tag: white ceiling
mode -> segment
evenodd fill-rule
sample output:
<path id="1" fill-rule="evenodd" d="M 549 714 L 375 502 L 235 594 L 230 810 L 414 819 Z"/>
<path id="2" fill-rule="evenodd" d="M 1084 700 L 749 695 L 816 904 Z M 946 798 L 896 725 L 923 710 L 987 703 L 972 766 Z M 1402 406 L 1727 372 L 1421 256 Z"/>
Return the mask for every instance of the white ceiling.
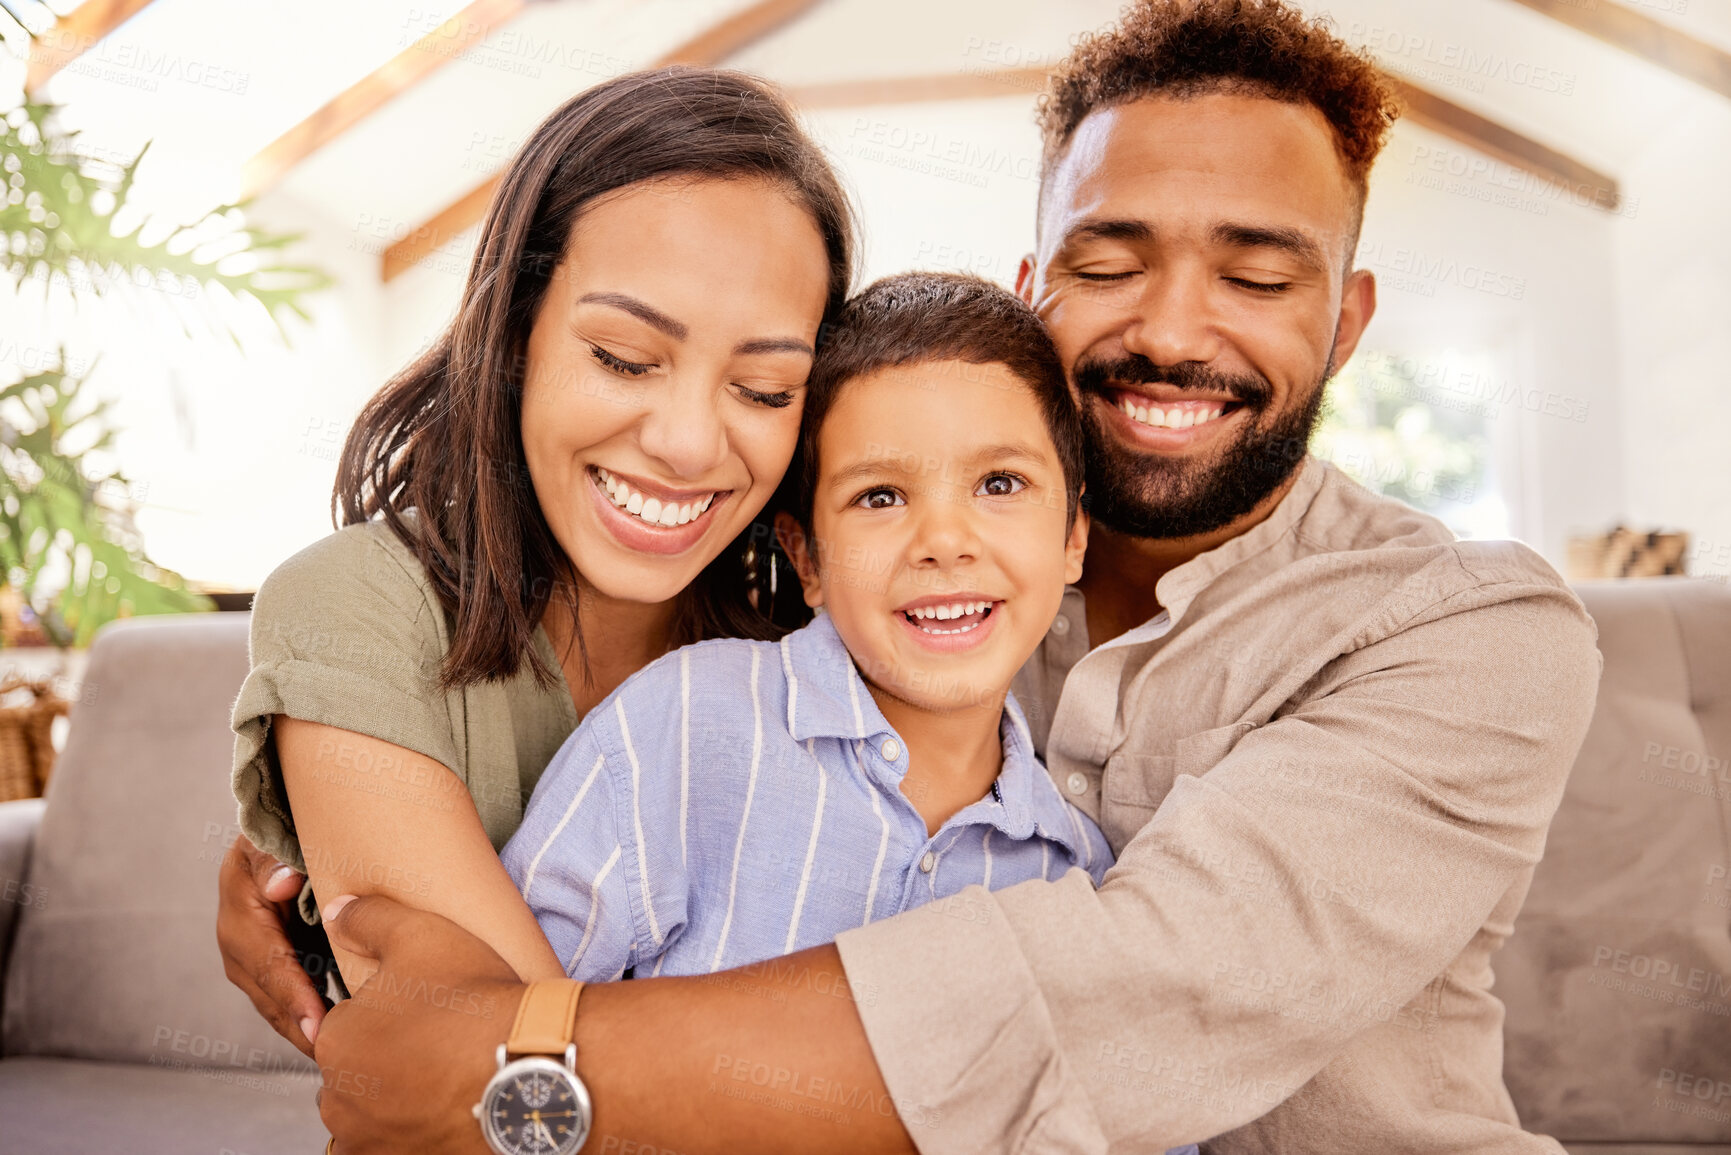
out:
<path id="1" fill-rule="evenodd" d="M 241 167 L 250 155 L 461 8 L 463 0 L 189 0 L 158 0 L 50 82 L 47 92 L 94 144 L 122 156 L 154 141 L 137 189 L 143 204 L 180 218 L 234 196 Z M 403 234 L 500 167 L 517 141 L 562 100 L 608 75 L 646 64 L 702 27 L 746 6 L 749 0 L 542 0 L 294 169 L 278 192 L 334 226 L 375 240 Z M 1655 120 L 1689 115 L 1699 102 L 1720 97 L 1508 0 L 1304 0 L 1308 9 L 1329 14 L 1347 38 L 1370 46 L 1387 66 L 1470 108 L 1615 175 L 1645 147 Z M 1036 66 L 1061 58 L 1075 34 L 1111 21 L 1118 0 L 827 0 L 818 9 L 727 62 L 789 84 Z M 1644 0 L 1643 10 L 1709 42 L 1731 47 L 1731 2 Z M 1002 100 L 1000 115 L 1026 123 L 1030 100 Z"/>

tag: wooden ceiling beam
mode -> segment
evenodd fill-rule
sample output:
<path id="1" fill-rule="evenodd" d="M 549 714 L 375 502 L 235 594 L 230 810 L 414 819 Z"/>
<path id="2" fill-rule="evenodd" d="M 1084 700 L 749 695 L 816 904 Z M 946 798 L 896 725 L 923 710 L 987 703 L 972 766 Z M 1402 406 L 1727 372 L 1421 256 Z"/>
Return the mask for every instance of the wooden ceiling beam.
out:
<path id="1" fill-rule="evenodd" d="M 53 76 L 148 5 L 152 0 L 85 0 L 77 8 L 56 20 L 54 26 L 35 39 L 31 45 L 24 88 L 27 94 L 33 94 Z"/>
<path id="2" fill-rule="evenodd" d="M 1496 159 L 1564 187 L 1576 198 L 1610 212 L 1620 207 L 1620 191 L 1616 179 L 1583 162 L 1389 73 L 1387 78 L 1395 85 L 1406 107 L 1406 118 Z"/>
<path id="3" fill-rule="evenodd" d="M 250 158 L 243 167 L 240 198 L 249 199 L 274 186 L 297 164 L 481 41 L 494 29 L 516 16 L 525 6 L 525 0 L 476 0 L 337 96 Z"/>
<path id="4" fill-rule="evenodd" d="M 1045 69 L 1008 69 L 923 76 L 871 79 L 793 86 L 785 90 L 791 101 L 804 108 L 863 107 L 875 105 L 934 102 L 1036 95 L 1044 91 L 1051 76 Z"/>
<path id="5" fill-rule="evenodd" d="M 1594 0 L 1590 4 L 1577 0 L 1513 0 L 1515 2 L 1731 99 L 1731 52 L 1701 40 L 1676 27 L 1613 0 Z"/>
<path id="6" fill-rule="evenodd" d="M 1567 189 L 1575 200 L 1612 212 L 1621 204 L 1617 179 L 1579 160 L 1390 73 L 1389 78 L 1400 94 L 1409 120 L 1501 161 Z M 794 86 L 786 90 L 790 99 L 803 108 L 859 107 L 1031 95 L 1043 91 L 1050 76 L 1041 69 L 1012 69 L 997 71 L 872 79 Z M 380 274 L 385 281 L 395 278 L 473 226 L 484 215 L 501 178 L 496 174 L 385 251 Z"/>
<path id="7" fill-rule="evenodd" d="M 713 66 L 762 38 L 780 30 L 812 9 L 821 0 L 760 0 L 692 36 L 655 60 L 649 67 L 677 65 Z M 503 175 L 494 174 L 384 251 L 381 258 L 381 279 L 387 282 L 422 261 L 481 220 L 484 216 Z"/>

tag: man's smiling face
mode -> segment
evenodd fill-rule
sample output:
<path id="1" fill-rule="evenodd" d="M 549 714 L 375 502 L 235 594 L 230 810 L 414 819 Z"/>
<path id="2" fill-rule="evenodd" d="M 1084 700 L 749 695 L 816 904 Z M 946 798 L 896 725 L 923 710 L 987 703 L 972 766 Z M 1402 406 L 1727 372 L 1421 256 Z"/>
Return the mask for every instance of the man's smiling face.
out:
<path id="1" fill-rule="evenodd" d="M 1022 271 L 1017 287 L 1044 318 L 1080 397 L 1088 435 L 1088 488 L 1097 522 L 1134 537 L 1182 538 L 1208 534 L 1265 511 L 1283 492 L 1305 451 L 1326 378 L 1350 354 L 1375 308 L 1374 283 L 1368 272 L 1348 272 L 1361 204 L 1336 150 L 1328 122 L 1314 106 L 1219 90 L 1187 97 L 1153 96 L 1092 112 L 1081 122 L 1043 187 L 1039 253 Z"/>

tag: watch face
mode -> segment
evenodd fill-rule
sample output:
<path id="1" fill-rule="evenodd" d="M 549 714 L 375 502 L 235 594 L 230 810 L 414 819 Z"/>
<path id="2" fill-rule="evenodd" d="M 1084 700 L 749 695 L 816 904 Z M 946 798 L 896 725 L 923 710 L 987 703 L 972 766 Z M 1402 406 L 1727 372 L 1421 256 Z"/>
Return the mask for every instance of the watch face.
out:
<path id="1" fill-rule="evenodd" d="M 494 1151 L 504 1155 L 571 1155 L 581 1147 L 590 1126 L 591 1108 L 586 1088 L 565 1065 L 547 1059 L 530 1057 L 510 1062 L 494 1076 L 483 1095 L 480 1114 L 483 1131 Z"/>

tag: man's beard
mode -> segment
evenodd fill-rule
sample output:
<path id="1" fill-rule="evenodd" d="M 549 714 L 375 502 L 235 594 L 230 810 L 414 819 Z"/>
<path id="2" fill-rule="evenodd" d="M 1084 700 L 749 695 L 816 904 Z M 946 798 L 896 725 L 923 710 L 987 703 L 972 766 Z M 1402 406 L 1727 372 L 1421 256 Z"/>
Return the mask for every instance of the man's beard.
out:
<path id="1" fill-rule="evenodd" d="M 1090 517 L 1107 528 L 1126 535 L 1147 538 L 1185 538 L 1216 531 L 1253 510 L 1290 478 L 1303 460 L 1321 410 L 1324 384 L 1333 371 L 1329 362 L 1300 407 L 1271 415 L 1274 390 L 1261 376 L 1221 374 L 1196 361 L 1161 367 L 1138 355 L 1110 361 L 1084 361 L 1075 368 L 1086 438 L 1086 480 Z M 1090 402 L 1095 396 L 1122 412 L 1110 392 L 1111 387 L 1160 383 L 1232 398 L 1244 409 L 1243 430 L 1230 442 L 1199 457 L 1168 457 L 1131 448 L 1108 432 L 1104 418 Z"/>

